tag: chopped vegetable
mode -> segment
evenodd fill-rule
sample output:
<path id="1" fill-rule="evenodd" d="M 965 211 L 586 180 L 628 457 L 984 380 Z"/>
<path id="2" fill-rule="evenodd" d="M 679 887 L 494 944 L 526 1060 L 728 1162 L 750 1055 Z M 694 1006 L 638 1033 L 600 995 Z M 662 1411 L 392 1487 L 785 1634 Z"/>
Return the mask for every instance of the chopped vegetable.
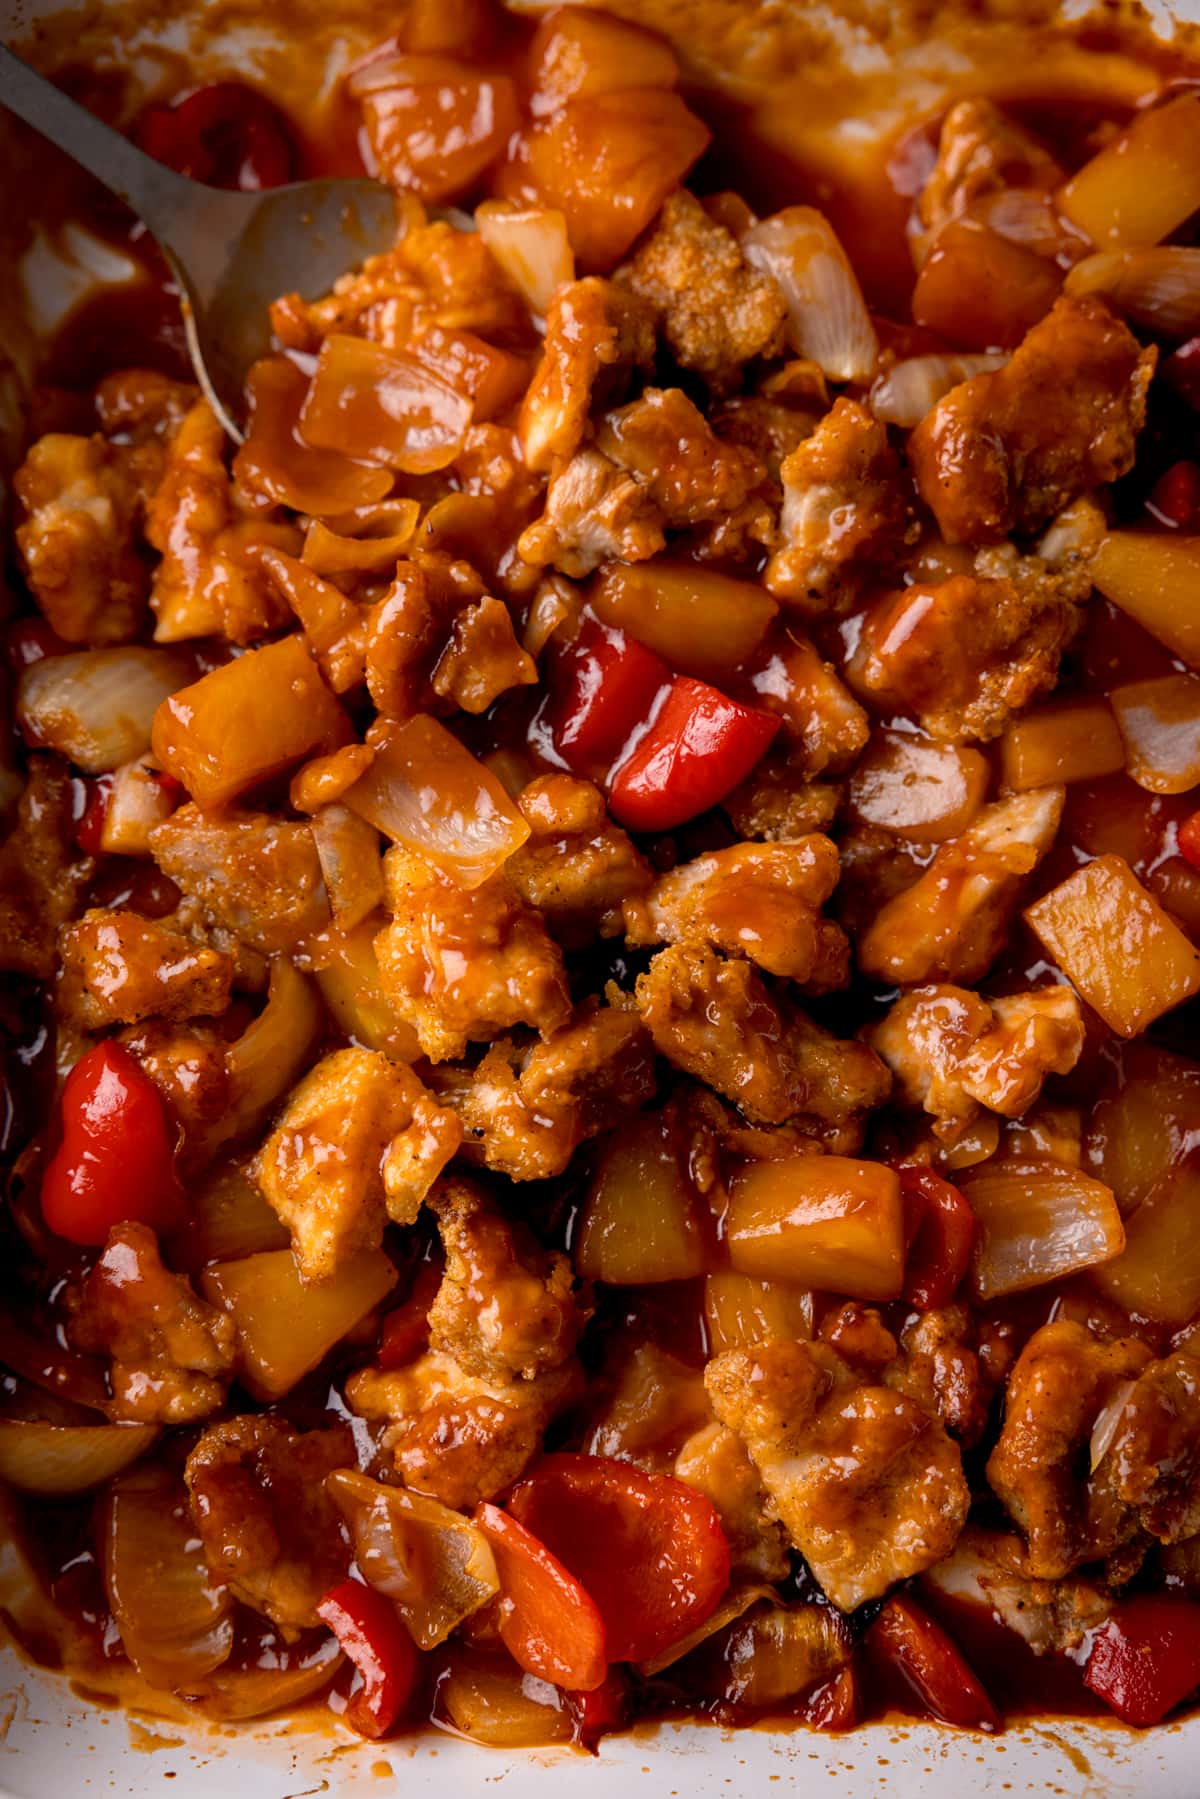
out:
<path id="1" fill-rule="evenodd" d="M 1137 879 L 1121 856 L 1103 855 L 1076 872 L 1027 909 L 1024 918 L 1085 1000 L 1123 1037 L 1133 1037 L 1161 1015 L 1200 990 L 1200 953 Z"/>
<path id="2" fill-rule="evenodd" d="M 780 725 L 778 717 L 731 700 L 716 689 L 682 675 L 673 681 L 642 734 L 613 773 L 609 802 L 613 816 L 630 830 L 642 832 L 671 830 L 718 803 L 749 774 L 764 755 Z"/>
<path id="3" fill-rule="evenodd" d="M 1062 287 L 1062 272 L 1053 261 L 989 229 L 974 219 L 950 221 L 939 233 L 920 270 L 912 300 L 913 322 L 930 328 L 959 350 L 980 352 L 1013 350 L 1052 307 Z"/>
<path id="4" fill-rule="evenodd" d="M 280 1398 L 312 1371 L 347 1332 L 353 1330 L 385 1297 L 397 1280 L 394 1266 L 382 1251 L 362 1250 L 344 1260 L 333 1275 L 315 1286 L 302 1283 L 290 1249 L 255 1254 L 206 1269 L 199 1282 L 207 1300 L 231 1314 L 238 1334 L 239 1376 L 250 1393 L 266 1402 Z"/>
<path id="5" fill-rule="evenodd" d="M 772 1338 L 807 1339 L 813 1335 L 814 1299 L 812 1292 L 777 1279 L 760 1280 L 733 1270 L 724 1270 L 706 1275 L 704 1307 L 711 1354 L 716 1355 L 727 1349 L 749 1347 Z"/>
<path id="6" fill-rule="evenodd" d="M 853 814 L 865 824 L 896 833 L 916 843 L 939 843 L 961 835 L 984 804 L 990 773 L 986 759 L 978 750 L 934 743 L 906 733 L 882 732 L 855 764 L 846 795 Z"/>
<path id="7" fill-rule="evenodd" d="M 907 1223 L 908 1250 L 903 1293 L 905 1301 L 923 1311 L 950 1305 L 967 1271 L 975 1234 L 975 1219 L 971 1207 L 959 1189 L 927 1167 L 906 1166 L 898 1170 Z"/>
<path id="8" fill-rule="evenodd" d="M 753 226 L 745 234 L 741 245 L 748 260 L 776 280 L 787 302 L 791 345 L 800 356 L 811 358 L 831 380 L 867 382 L 874 375 L 879 353 L 878 339 L 854 271 L 830 223 L 821 212 L 809 206 L 792 206 Z"/>
<path id="9" fill-rule="evenodd" d="M 693 1278 L 705 1272 L 710 1248 L 697 1196 L 668 1123 L 652 1113 L 633 1120 L 627 1130 L 614 1137 L 593 1178 L 574 1243 L 575 1262 L 580 1275 L 617 1285 L 641 1285 Z"/>
<path id="10" fill-rule="evenodd" d="M 228 662 L 163 701 L 154 718 L 152 739 L 155 756 L 202 807 L 218 807 L 260 782 L 287 769 L 319 748 L 333 749 L 348 736 L 347 720 L 298 634 Z"/>
<path id="11" fill-rule="evenodd" d="M 475 1513 L 475 1521 L 492 1546 L 500 1579 L 499 1634 L 515 1661 L 527 1672 L 573 1691 L 590 1692 L 603 1685 L 608 1667 L 604 1625 L 598 1607 L 580 1583 L 546 1547 L 513 1516 L 490 1504 L 482 1504 Z"/>
<path id="12" fill-rule="evenodd" d="M 472 1740 L 500 1748 L 521 1748 L 569 1741 L 573 1733 L 572 1716 L 564 1696 L 551 1684 L 516 1667 L 510 1659 L 459 1647 L 452 1655 L 438 1689 L 439 1710 L 454 1729 Z"/>
<path id="13" fill-rule="evenodd" d="M 885 1300 L 900 1296 L 904 1266 L 904 1234 L 900 1179 L 894 1171 L 882 1164 L 837 1156 L 801 1155 L 747 1164 L 730 1181 L 726 1233 L 731 1260 L 738 1271 L 764 1279 L 781 1278 L 802 1287 L 827 1288 L 862 1299 Z"/>
<path id="14" fill-rule="evenodd" d="M 778 611 L 777 603 L 757 584 L 735 579 L 698 565 L 677 564 L 657 558 L 649 564 L 612 564 L 600 573 L 589 592 L 589 606 L 604 624 L 635 637 L 674 669 L 712 682 L 726 678 L 756 652 Z"/>
<path id="15" fill-rule="evenodd" d="M 1091 567 L 1092 580 L 1101 593 L 1191 666 L 1200 669 L 1200 536 L 1127 530 L 1110 532 L 1096 551 Z"/>
<path id="16" fill-rule="evenodd" d="M 1183 793 L 1200 784 L 1200 677 L 1180 673 L 1133 683 L 1115 689 L 1109 698 L 1124 743 L 1126 767 L 1132 779 L 1151 793 Z"/>
<path id="17" fill-rule="evenodd" d="M 454 59 L 437 55 L 407 54 L 368 62 L 350 76 L 348 88 L 362 106 L 367 140 L 380 177 L 433 203 L 464 196 L 501 152 L 520 121 L 514 84 L 507 76 L 476 74 Z"/>
<path id="18" fill-rule="evenodd" d="M 102 1246 L 113 1224 L 138 1221 L 163 1234 L 180 1228 L 187 1214 L 174 1160 L 174 1135 L 157 1089 L 128 1050 L 110 1039 L 85 1052 L 66 1079 L 61 1099 L 61 1141 L 46 1169 L 41 1188 L 41 1211 L 50 1230 L 74 1243 Z"/>
<path id="19" fill-rule="evenodd" d="M 576 773 L 602 775 L 617 761 L 651 714 L 657 697 L 672 681 L 667 663 L 623 630 L 585 616 L 574 640 L 565 646 L 551 645 L 549 700 L 544 714 L 556 752 Z"/>
<path id="20" fill-rule="evenodd" d="M 499 200 L 487 200 L 474 210 L 477 230 L 498 264 L 523 294 L 534 313 L 544 317 L 557 290 L 575 278 L 574 254 L 568 236 L 563 212 L 545 207 L 523 207 Z"/>
<path id="21" fill-rule="evenodd" d="M 1147 331 L 1174 342 L 1190 338 L 1200 329 L 1200 247 L 1164 246 L 1098 254 L 1075 265 L 1066 279 L 1065 290 L 1072 294 L 1098 294 L 1120 315 Z"/>
<path id="22" fill-rule="evenodd" d="M 312 448 L 298 434 L 299 416 L 309 390 L 309 380 L 286 356 L 271 356 L 255 364 L 248 375 L 246 391 L 249 414 L 249 432 L 234 461 L 234 472 L 247 489 L 277 503 L 315 516 L 343 514 L 358 506 L 374 504 L 390 492 L 394 480 L 390 470 L 364 460 L 354 460 L 338 452 Z"/>
<path id="23" fill-rule="evenodd" d="M 1125 1220 L 1125 1245 L 1120 1255 L 1095 1271 L 1094 1282 L 1113 1301 L 1131 1315 L 1178 1327 L 1189 1323 L 1200 1310 L 1200 1171 L 1190 1162 L 1164 1171 L 1149 1187 Z"/>
<path id="24" fill-rule="evenodd" d="M 1127 1724 L 1144 1727 L 1156 1724 L 1200 1685 L 1200 1605 L 1176 1595 L 1140 1594 L 1122 1601 L 1094 1634 L 1084 1673 L 1085 1684 Z"/>
<path id="25" fill-rule="evenodd" d="M 423 713 L 391 729 L 367 771 L 344 792 L 343 803 L 395 842 L 418 852 L 468 890 L 477 888 L 502 866 L 529 836 L 530 826 L 496 777 L 435 719 Z"/>
<path id="26" fill-rule="evenodd" d="M 360 1683 L 352 1692 L 345 1713 L 346 1721 L 362 1735 L 373 1740 L 387 1735 L 411 1705 L 420 1677 L 420 1656 L 395 1607 L 376 1591 L 351 1578 L 330 1591 L 317 1607 L 318 1614 L 333 1632 L 341 1648 L 357 1669 Z"/>
<path id="27" fill-rule="evenodd" d="M 1036 1287 L 1112 1260 L 1125 1248 L 1125 1232 L 1112 1190 L 1074 1168 L 1046 1158 L 990 1161 L 960 1174 L 959 1183 L 976 1221 L 977 1232 L 972 1263 L 972 1286 L 977 1299 L 984 1301 Z"/>
<path id="28" fill-rule="evenodd" d="M 991 1732 L 999 1730 L 1002 1723 L 987 1693 L 947 1633 L 907 1594 L 898 1593 L 889 1599 L 869 1630 L 867 1639 L 872 1652 L 898 1671 L 933 1717 L 962 1728 Z"/>
<path id="29" fill-rule="evenodd" d="M 191 664 L 187 658 L 172 650 L 121 646 L 48 656 L 26 666 L 20 678 L 16 706 L 17 721 L 30 743 L 56 750 L 88 774 L 110 772 L 142 755 L 150 747 L 152 726 L 160 705 L 190 680 Z"/>
<path id="30" fill-rule="evenodd" d="M 514 1488 L 508 1510 L 560 1561 L 594 1599 L 604 1623 L 609 1659 L 648 1661 L 702 1623 L 722 1598 L 729 1581 L 729 1547 L 712 1504 L 701 1494 L 668 1476 L 648 1474 L 627 1464 L 599 1457 L 559 1454 L 544 1457 L 533 1473 Z"/>
<path id="31" fill-rule="evenodd" d="M 1141 111 L 1124 134 L 1108 144 L 1080 168 L 1058 195 L 1063 213 L 1099 247 L 1158 244 L 1200 208 L 1200 99 L 1191 91 L 1168 103 Z"/>
<path id="32" fill-rule="evenodd" d="M 18 1419 L 0 1419 L 0 1479 L 23 1491 L 48 1495 L 77 1494 L 98 1486 L 125 1470 L 149 1448 L 159 1434 L 155 1425 L 63 1425 Z"/>
<path id="33" fill-rule="evenodd" d="M 1125 766 L 1125 746 L 1110 704 L 1098 696 L 1080 700 L 1058 701 L 1040 707 L 1009 723 L 1000 741 L 1004 785 L 1018 793 L 1059 783 L 1092 780 L 1121 771 Z"/>
<path id="34" fill-rule="evenodd" d="M 356 1561 L 365 1579 L 398 1608 L 414 1641 L 424 1651 L 443 1643 L 460 1624 L 497 1596 L 501 1584 L 491 1546 L 480 1526 L 430 1496 L 395 1485 L 384 1485 L 353 1470 L 339 1470 L 327 1477 L 326 1487 L 345 1520 L 353 1542 Z"/>
<path id="35" fill-rule="evenodd" d="M 338 452 L 411 474 L 427 474 L 445 467 L 454 459 L 472 416 L 472 403 L 414 355 L 386 348 L 358 337 L 332 335 L 323 342 L 311 387 L 300 412 L 298 427 L 302 440 L 313 448 Z"/>

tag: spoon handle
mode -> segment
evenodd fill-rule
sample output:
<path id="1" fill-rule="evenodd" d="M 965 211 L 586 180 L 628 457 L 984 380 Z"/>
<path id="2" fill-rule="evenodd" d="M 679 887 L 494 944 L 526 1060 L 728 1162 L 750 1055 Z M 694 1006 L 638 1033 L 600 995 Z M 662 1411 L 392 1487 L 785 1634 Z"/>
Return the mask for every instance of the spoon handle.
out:
<path id="1" fill-rule="evenodd" d="M 53 143 L 139 214 L 156 236 L 169 235 L 170 226 L 193 184 L 145 154 L 127 139 L 70 98 L 4 46 L 0 44 L 0 103 Z"/>

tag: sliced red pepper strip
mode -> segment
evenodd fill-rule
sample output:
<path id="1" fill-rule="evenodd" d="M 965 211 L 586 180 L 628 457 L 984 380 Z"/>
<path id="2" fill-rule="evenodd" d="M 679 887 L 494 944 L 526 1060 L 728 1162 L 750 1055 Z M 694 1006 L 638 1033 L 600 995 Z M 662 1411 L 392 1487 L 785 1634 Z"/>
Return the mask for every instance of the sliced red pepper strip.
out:
<path id="1" fill-rule="evenodd" d="M 1178 827 L 1176 840 L 1179 852 L 1193 868 L 1200 870 L 1200 810 L 1189 815 Z"/>
<path id="2" fill-rule="evenodd" d="M 255 89 L 234 81 L 203 85 L 180 101 L 149 107 L 139 122 L 136 135 L 140 147 L 149 155 L 180 172 L 206 184 L 244 191 L 261 191 L 294 179 L 296 158 L 288 123 L 278 107 Z"/>
<path id="3" fill-rule="evenodd" d="M 590 1691 L 566 1690 L 565 1697 L 574 1722 L 574 1740 L 591 1751 L 603 1736 L 623 1728 L 628 1721 L 630 1696 L 628 1676 L 621 1667 L 610 1668 L 601 1685 Z"/>
<path id="4" fill-rule="evenodd" d="M 1200 1685 L 1200 1605 L 1177 1595 L 1146 1594 L 1124 1600 L 1094 1635 L 1085 1672 L 1085 1685 L 1129 1725 L 1153 1726 Z"/>
<path id="5" fill-rule="evenodd" d="M 839 1732 L 854 1728 L 859 1721 L 861 1712 L 858 1682 L 852 1665 L 842 1668 L 839 1672 L 808 1695 L 802 1703 L 800 1714 L 810 1728 L 826 1732 Z"/>
<path id="6" fill-rule="evenodd" d="M 555 749 L 568 766 L 580 774 L 604 775 L 621 754 L 635 730 L 647 720 L 659 691 L 671 685 L 671 671 L 658 656 L 622 631 L 586 615 L 573 642 L 550 653 L 550 696 L 545 715 Z"/>
<path id="7" fill-rule="evenodd" d="M 420 1678 L 421 1655 L 393 1603 L 374 1589 L 352 1579 L 335 1586 L 316 1607 L 318 1615 L 333 1632 L 346 1655 L 358 1671 L 362 1684 L 351 1696 L 346 1711 L 346 1721 L 363 1736 L 376 1739 L 385 1735 L 410 1706 Z"/>
<path id="8" fill-rule="evenodd" d="M 1200 464 L 1189 460 L 1181 460 L 1166 470 L 1156 483 L 1146 502 L 1147 510 L 1161 523 L 1172 529 L 1191 531 L 1200 523 Z"/>
<path id="9" fill-rule="evenodd" d="M 898 1670 L 932 1716 L 958 1727 L 990 1732 L 1001 1729 L 1000 1717 L 981 1683 L 947 1633 L 909 1595 L 900 1592 L 889 1599 L 869 1629 L 866 1640 L 872 1653 Z"/>
<path id="10" fill-rule="evenodd" d="M 56 1234 L 78 1244 L 101 1246 L 113 1224 L 140 1221 L 163 1235 L 179 1228 L 187 1216 L 174 1158 L 174 1135 L 159 1093 L 130 1052 L 111 1039 L 86 1052 L 67 1077 L 61 1100 L 61 1142 L 46 1170 L 41 1189 L 41 1205 L 46 1224 Z"/>
<path id="11" fill-rule="evenodd" d="M 646 1473 L 628 1464 L 607 1458 L 570 1454 L 549 1455 L 512 1492 L 508 1510 L 559 1560 L 593 1598 L 603 1621 L 609 1658 L 614 1662 L 650 1660 L 699 1626 L 712 1613 L 729 1584 L 730 1550 L 714 1506 L 701 1494 L 673 1477 Z"/>
<path id="12" fill-rule="evenodd" d="M 595 1601 L 555 1555 L 515 1517 L 488 1503 L 481 1503 L 472 1519 L 491 1544 L 502 1586 L 498 1633 L 519 1667 L 537 1677 L 582 1693 L 594 1691 L 604 1682 L 608 1667 L 604 1625 Z"/>
<path id="13" fill-rule="evenodd" d="M 715 805 L 750 773 L 763 755 L 783 722 L 777 715 L 741 705 L 716 689 L 692 677 L 676 677 L 643 734 L 613 773 L 609 804 L 613 817 L 632 831 L 651 832 L 674 829 Z"/>
<path id="14" fill-rule="evenodd" d="M 903 1166 L 899 1172 L 906 1217 L 913 1225 L 907 1257 L 903 1299 L 922 1311 L 950 1304 L 966 1272 L 974 1240 L 975 1220 L 968 1201 L 956 1187 L 927 1167 Z"/>
<path id="15" fill-rule="evenodd" d="M 1200 335 L 1187 340 L 1160 364 L 1160 373 L 1167 383 L 1175 389 L 1187 404 L 1200 412 Z"/>

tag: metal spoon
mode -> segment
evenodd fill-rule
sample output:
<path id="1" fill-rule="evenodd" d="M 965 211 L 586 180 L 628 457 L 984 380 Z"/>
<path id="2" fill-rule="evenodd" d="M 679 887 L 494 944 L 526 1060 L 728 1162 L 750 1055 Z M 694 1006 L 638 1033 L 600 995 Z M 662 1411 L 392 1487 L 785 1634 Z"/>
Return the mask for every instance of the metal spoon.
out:
<path id="1" fill-rule="evenodd" d="M 329 178 L 296 183 L 258 193 L 229 192 L 202 184 L 159 164 L 67 96 L 6 48 L 0 45 L 0 102 L 97 178 L 140 217 L 158 242 L 178 283 L 190 355 L 200 385 L 229 435 L 242 442 L 243 386 L 250 364 L 270 348 L 269 304 L 290 290 L 309 300 L 326 293 L 339 276 L 395 243 L 397 217 L 393 193 L 380 183 L 364 178 Z"/>

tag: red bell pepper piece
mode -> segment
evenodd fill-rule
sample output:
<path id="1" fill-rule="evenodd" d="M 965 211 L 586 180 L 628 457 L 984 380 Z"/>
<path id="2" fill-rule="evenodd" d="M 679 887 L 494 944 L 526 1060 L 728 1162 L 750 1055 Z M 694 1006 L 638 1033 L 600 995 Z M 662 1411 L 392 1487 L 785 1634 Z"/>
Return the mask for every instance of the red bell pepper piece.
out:
<path id="1" fill-rule="evenodd" d="M 574 1740 L 591 1751 L 603 1736 L 623 1728 L 628 1721 L 630 1706 L 629 1678 L 621 1667 L 611 1667 L 600 1686 L 590 1691 L 566 1690 L 565 1697 L 574 1722 Z"/>
<path id="2" fill-rule="evenodd" d="M 950 1304 L 966 1272 L 974 1240 L 975 1220 L 969 1204 L 958 1188 L 925 1166 L 901 1166 L 899 1173 L 909 1239 L 903 1299 L 920 1310 L 934 1309 Z"/>
<path id="3" fill-rule="evenodd" d="M 519 1666 L 537 1677 L 580 1693 L 595 1691 L 604 1682 L 608 1666 L 604 1625 L 595 1601 L 555 1555 L 514 1516 L 489 1503 L 481 1503 L 472 1519 L 492 1546 L 501 1583 L 498 1634 Z"/>
<path id="4" fill-rule="evenodd" d="M 1085 1684 L 1126 1723 L 1141 1727 L 1155 1724 L 1200 1685 L 1200 1605 L 1176 1595 L 1146 1593 L 1123 1601 L 1094 1635 L 1085 1671 Z"/>
<path id="5" fill-rule="evenodd" d="M 346 1655 L 357 1669 L 362 1685 L 352 1692 L 345 1714 L 346 1721 L 365 1738 L 381 1738 L 391 1729 L 411 1704 L 420 1679 L 421 1659 L 418 1649 L 393 1603 L 373 1588 L 351 1578 L 332 1589 L 317 1606 L 317 1614 L 333 1632 Z"/>
<path id="6" fill-rule="evenodd" d="M 383 1372 L 391 1371 L 409 1364 L 428 1347 L 429 1336 L 428 1313 L 441 1281 L 442 1271 L 435 1263 L 422 1263 L 408 1298 L 383 1318 L 376 1366 Z"/>
<path id="7" fill-rule="evenodd" d="M 730 1549 L 714 1507 L 703 1495 L 670 1476 L 651 1474 L 614 1459 L 574 1454 L 549 1455 L 512 1492 L 508 1511 L 543 1543 L 594 1599 L 603 1622 L 610 1661 L 644 1661 L 662 1652 L 708 1619 L 729 1585 Z"/>
<path id="8" fill-rule="evenodd" d="M 1200 810 L 1190 814 L 1177 828 L 1176 842 L 1179 852 L 1193 868 L 1200 870 Z"/>
<path id="9" fill-rule="evenodd" d="M 1147 508 L 1154 518 L 1167 527 L 1185 531 L 1194 530 L 1200 522 L 1200 465 L 1193 461 L 1181 460 L 1168 468 L 1155 484 L 1146 502 Z"/>
<path id="10" fill-rule="evenodd" d="M 580 773 L 605 774 L 625 749 L 633 733 L 649 715 L 659 692 L 671 684 L 671 671 L 658 656 L 623 631 L 585 615 L 574 642 L 552 653 L 550 668 L 550 696 L 545 715 L 555 749 L 569 767 Z"/>
<path id="11" fill-rule="evenodd" d="M 1188 340 L 1172 353 L 1160 366 L 1161 375 L 1191 407 L 1200 411 L 1200 335 Z"/>
<path id="12" fill-rule="evenodd" d="M 1001 1720 L 987 1693 L 948 1634 L 908 1595 L 900 1592 L 888 1600 L 868 1631 L 866 1639 L 870 1652 L 897 1670 L 932 1715 L 944 1722 L 964 1728 L 993 1732 L 1001 1729 Z"/>
<path id="13" fill-rule="evenodd" d="M 261 191 L 294 179 L 296 158 L 290 130 L 282 112 L 259 91 L 237 82 L 219 82 L 202 86 L 183 99 L 150 107 L 143 115 L 136 133 L 139 146 L 149 155 L 177 171 L 209 185 L 244 191 Z"/>
<path id="14" fill-rule="evenodd" d="M 714 806 L 753 770 L 782 724 L 779 716 L 741 705 L 718 690 L 691 677 L 676 676 L 645 731 L 613 773 L 609 807 L 616 821 L 637 832 L 668 831 Z"/>
<path id="15" fill-rule="evenodd" d="M 58 1235 L 81 1245 L 103 1246 L 112 1225 L 127 1221 L 141 1222 L 163 1235 L 179 1228 L 187 1217 L 174 1159 L 174 1134 L 158 1091 L 128 1049 L 110 1039 L 90 1050 L 78 1061 L 65 1082 L 61 1104 L 61 1141 L 44 1174 L 40 1201 L 47 1226 Z"/>
<path id="16" fill-rule="evenodd" d="M 810 1728 L 826 1732 L 839 1732 L 854 1728 L 859 1721 L 861 1710 L 857 1679 L 852 1665 L 846 1667 L 805 1697 L 799 1713 Z"/>
<path id="17" fill-rule="evenodd" d="M 86 854 L 94 856 L 101 854 L 102 845 L 101 841 L 113 787 L 113 778 L 111 774 L 105 774 L 83 783 L 83 808 L 75 829 L 75 840 L 79 848 Z"/>
<path id="18" fill-rule="evenodd" d="M 39 617 L 26 617 L 15 622 L 8 629 L 5 642 L 5 657 L 11 669 L 17 673 L 43 659 L 70 652 L 75 647 L 61 639 L 48 622 Z"/>

